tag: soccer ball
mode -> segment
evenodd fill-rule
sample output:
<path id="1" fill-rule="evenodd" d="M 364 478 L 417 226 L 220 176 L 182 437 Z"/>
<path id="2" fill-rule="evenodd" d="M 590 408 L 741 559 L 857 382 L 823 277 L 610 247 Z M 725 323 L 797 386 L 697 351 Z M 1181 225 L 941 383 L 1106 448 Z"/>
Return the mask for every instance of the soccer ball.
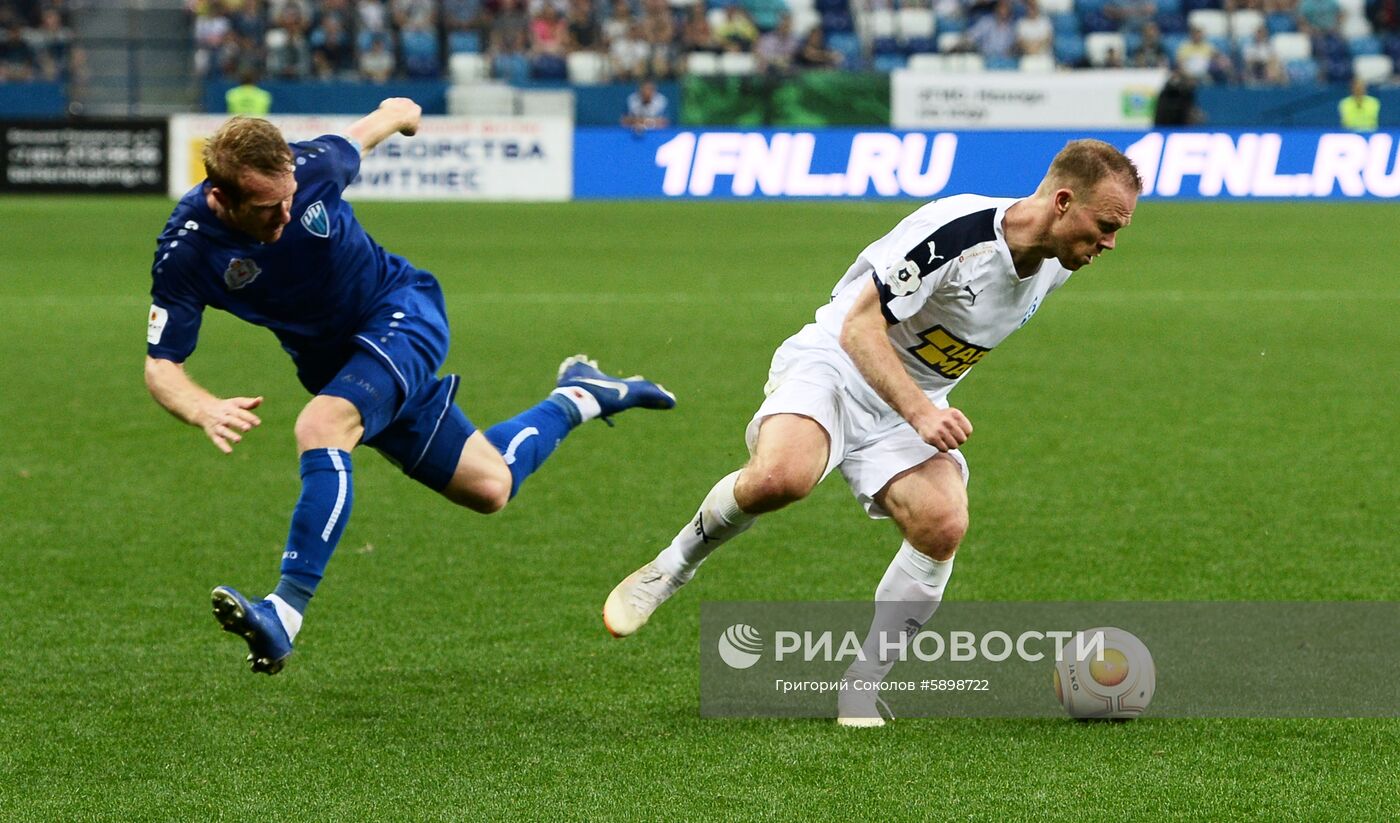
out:
<path id="1" fill-rule="evenodd" d="M 1103 627 L 1083 631 L 1064 646 L 1062 657 L 1055 663 L 1054 680 L 1057 697 L 1069 715 L 1077 719 L 1133 719 L 1142 714 L 1152 699 L 1155 688 L 1155 667 L 1149 651 L 1135 635 L 1117 628 Z M 1095 641 L 1102 635 L 1102 660 Z"/>

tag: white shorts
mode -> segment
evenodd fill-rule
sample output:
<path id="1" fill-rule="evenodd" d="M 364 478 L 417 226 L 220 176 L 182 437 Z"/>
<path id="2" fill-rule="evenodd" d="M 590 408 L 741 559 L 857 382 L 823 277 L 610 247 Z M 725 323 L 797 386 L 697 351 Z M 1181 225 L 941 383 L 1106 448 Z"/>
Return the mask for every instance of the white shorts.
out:
<path id="1" fill-rule="evenodd" d="M 767 396 L 746 429 L 746 441 L 751 454 L 755 448 L 762 420 L 772 415 L 786 413 L 802 415 L 817 421 L 830 437 L 830 451 L 822 479 L 838 466 L 852 491 L 871 518 L 888 518 L 888 513 L 875 500 L 875 496 L 898 475 L 942 453 L 922 440 L 912 427 L 875 393 L 838 345 L 824 330 L 810 325 L 783 343 L 774 354 L 765 392 Z M 969 466 L 959 450 L 945 453 L 959 464 L 965 486 L 969 478 Z"/>

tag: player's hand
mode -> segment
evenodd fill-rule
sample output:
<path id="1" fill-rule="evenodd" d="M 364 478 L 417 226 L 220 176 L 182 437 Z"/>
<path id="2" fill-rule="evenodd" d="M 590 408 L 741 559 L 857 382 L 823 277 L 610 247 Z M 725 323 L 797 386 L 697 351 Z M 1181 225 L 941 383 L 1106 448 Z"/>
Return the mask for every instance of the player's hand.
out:
<path id="1" fill-rule="evenodd" d="M 413 136 L 417 131 L 421 122 L 422 112 L 421 107 L 410 98 L 389 98 L 382 101 L 379 108 L 394 113 L 400 122 L 398 133 L 407 136 Z"/>
<path id="2" fill-rule="evenodd" d="M 216 398 L 201 409 L 198 423 L 212 443 L 227 455 L 232 453 L 233 445 L 241 442 L 241 435 L 260 425 L 261 419 L 251 411 L 261 405 L 264 398 L 260 397 L 238 397 L 222 399 Z"/>
<path id="3" fill-rule="evenodd" d="M 942 451 L 950 451 L 957 448 L 967 441 L 973 430 L 972 425 L 966 416 L 956 408 L 940 409 L 936 408 L 920 418 L 913 426 L 924 441 Z"/>

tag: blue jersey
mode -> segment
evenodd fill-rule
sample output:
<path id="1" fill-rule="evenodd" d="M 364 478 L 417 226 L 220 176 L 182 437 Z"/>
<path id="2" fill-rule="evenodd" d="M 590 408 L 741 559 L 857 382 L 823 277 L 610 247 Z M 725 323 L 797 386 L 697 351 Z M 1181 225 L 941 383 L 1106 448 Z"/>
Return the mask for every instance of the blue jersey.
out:
<path id="1" fill-rule="evenodd" d="M 435 278 L 380 247 L 365 231 L 341 194 L 359 172 L 360 149 L 341 135 L 327 135 L 308 142 L 291 144 L 298 187 L 291 205 L 291 220 L 277 241 L 265 245 L 223 224 L 208 207 L 204 183 L 194 188 L 179 201 L 158 240 L 153 268 L 152 305 L 148 335 L 149 356 L 182 363 L 195 349 L 204 307 L 222 309 L 250 323 L 269 328 L 298 363 L 320 353 L 344 348 L 364 323 L 370 320 L 396 290 L 409 287 L 437 289 Z"/>

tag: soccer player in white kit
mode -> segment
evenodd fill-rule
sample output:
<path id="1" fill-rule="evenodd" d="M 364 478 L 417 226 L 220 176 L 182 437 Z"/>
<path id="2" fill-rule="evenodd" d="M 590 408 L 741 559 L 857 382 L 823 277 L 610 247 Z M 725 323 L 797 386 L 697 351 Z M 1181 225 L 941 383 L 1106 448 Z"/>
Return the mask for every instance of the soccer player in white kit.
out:
<path id="1" fill-rule="evenodd" d="M 847 672 L 847 681 L 881 682 L 894 662 L 880 659 L 875 638 L 924 625 L 940 602 L 952 570 L 955 552 L 968 526 L 966 462 L 958 449 L 974 431 L 967 417 L 947 403 L 950 392 L 982 357 L 1033 316 L 1047 296 L 1079 269 L 1116 245 L 1117 232 L 1129 224 L 1142 183 L 1131 161 L 1109 143 L 1077 139 L 1059 151 L 1035 193 L 1023 199 L 959 195 L 937 200 L 918 209 L 859 254 L 813 322 L 780 345 L 773 358 L 765 399 L 746 430 L 750 461 L 714 485 L 695 516 L 654 559 L 623 580 L 607 598 L 602 615 L 609 632 L 621 638 L 637 631 L 719 545 L 747 529 L 758 516 L 803 498 L 837 467 L 871 518 L 893 518 L 904 540 L 875 591 L 877 606 L 864 657 Z M 882 726 L 872 688 L 841 692 L 838 721 L 849 726 Z"/>

